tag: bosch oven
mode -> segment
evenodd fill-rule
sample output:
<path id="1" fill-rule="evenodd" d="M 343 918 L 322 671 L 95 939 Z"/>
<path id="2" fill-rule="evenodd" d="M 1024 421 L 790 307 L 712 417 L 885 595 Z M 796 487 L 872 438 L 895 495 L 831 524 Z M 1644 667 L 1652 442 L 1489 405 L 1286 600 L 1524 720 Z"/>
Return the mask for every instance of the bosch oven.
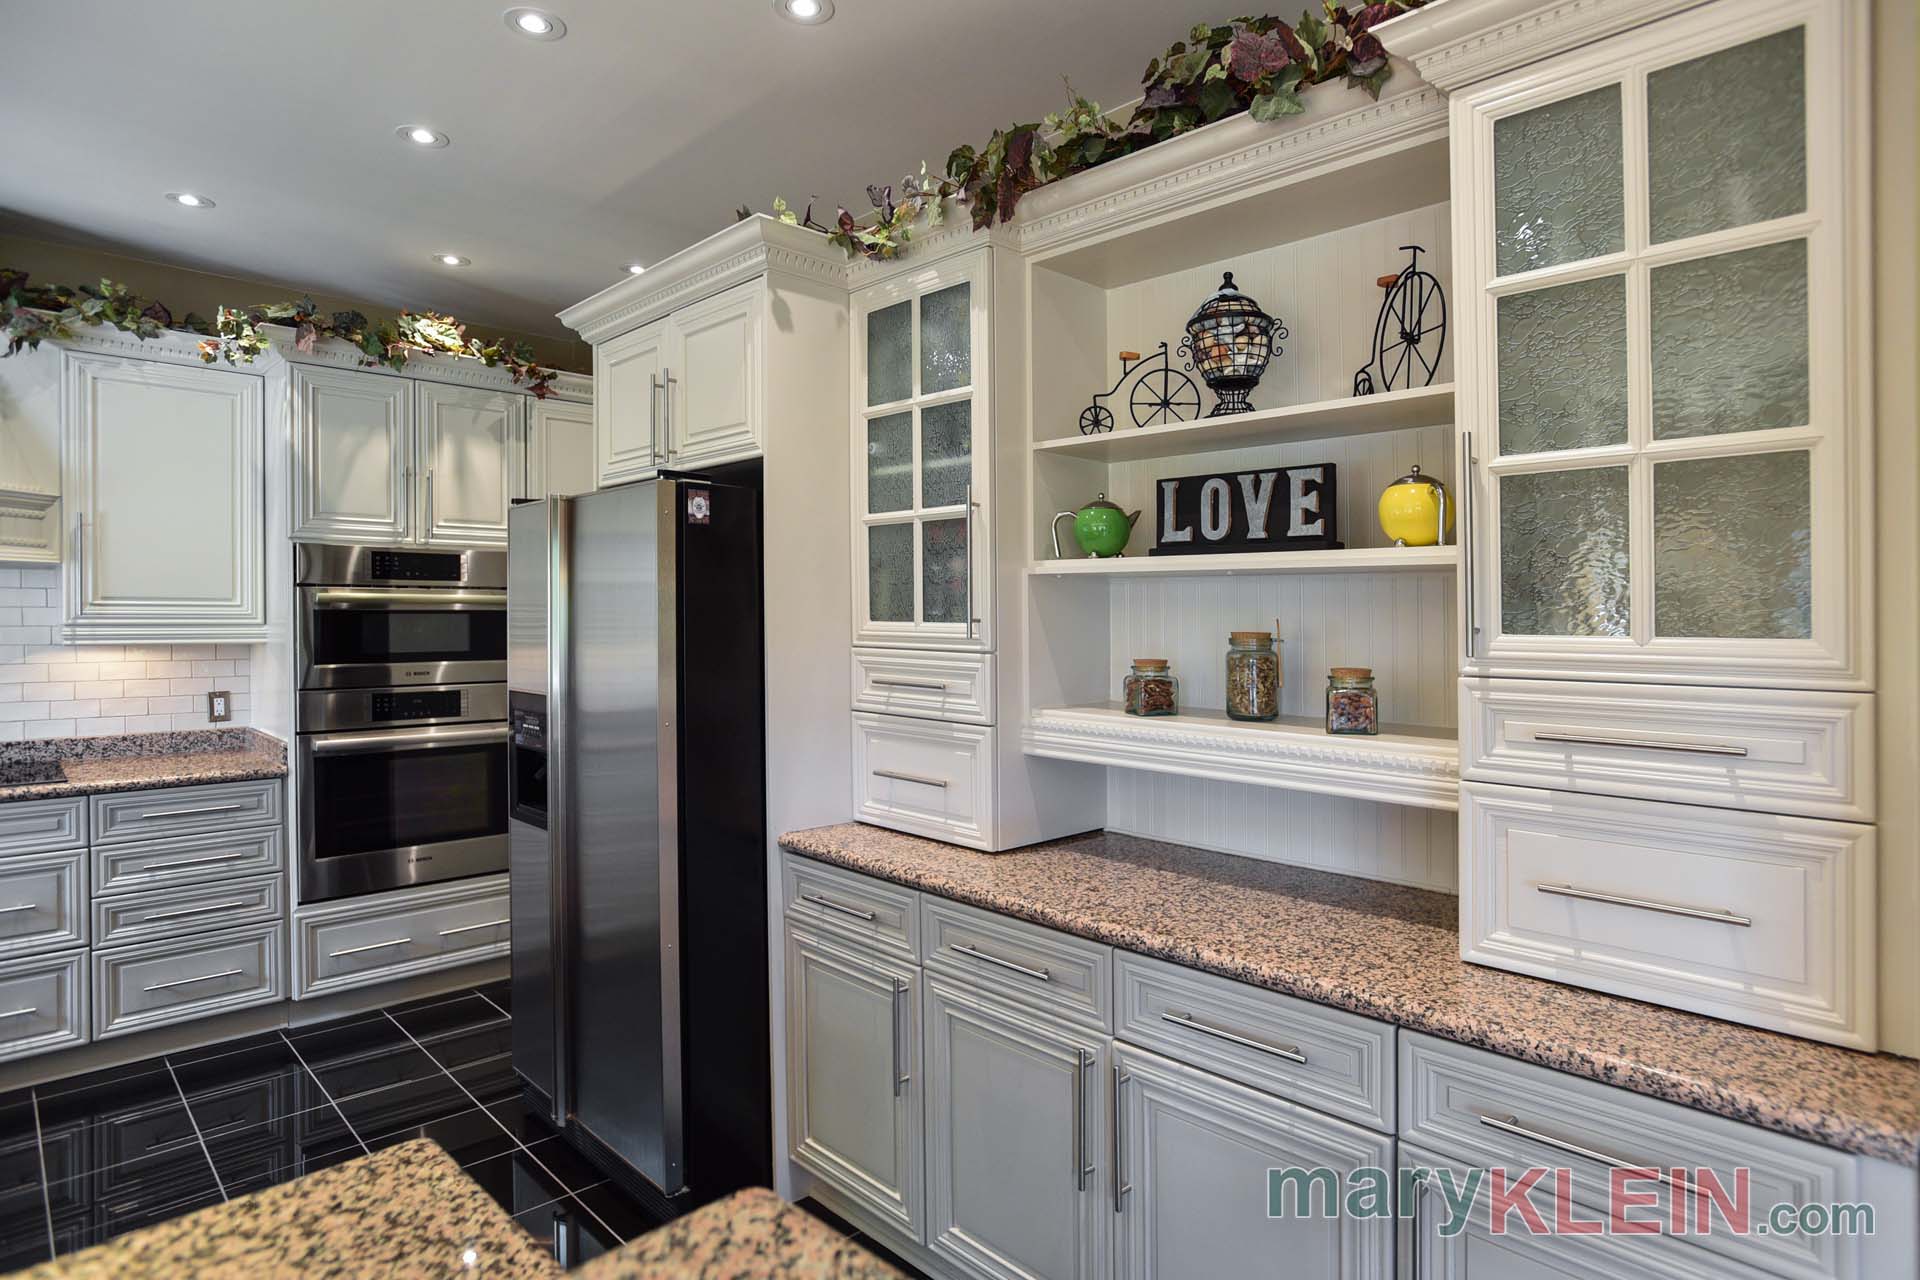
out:
<path id="1" fill-rule="evenodd" d="M 296 552 L 296 675 L 301 689 L 388 687 L 417 684 L 466 684 L 506 680 L 506 553 L 502 551 L 417 550 L 301 543 Z"/>

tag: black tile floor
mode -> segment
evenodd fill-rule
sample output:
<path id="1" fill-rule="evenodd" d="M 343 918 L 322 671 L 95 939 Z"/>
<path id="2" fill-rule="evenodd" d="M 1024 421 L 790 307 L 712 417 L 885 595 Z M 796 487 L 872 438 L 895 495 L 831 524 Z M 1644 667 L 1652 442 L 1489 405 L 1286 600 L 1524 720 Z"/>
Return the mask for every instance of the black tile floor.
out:
<path id="1" fill-rule="evenodd" d="M 640 1205 L 602 1176 L 524 1105 L 510 1062 L 510 1011 L 505 983 L 281 1033 L 273 1032 L 24 1089 L 0 1098 L 0 1272 L 27 1266 L 419 1136 L 433 1138 L 564 1265 L 576 1265 L 658 1225 Z"/>

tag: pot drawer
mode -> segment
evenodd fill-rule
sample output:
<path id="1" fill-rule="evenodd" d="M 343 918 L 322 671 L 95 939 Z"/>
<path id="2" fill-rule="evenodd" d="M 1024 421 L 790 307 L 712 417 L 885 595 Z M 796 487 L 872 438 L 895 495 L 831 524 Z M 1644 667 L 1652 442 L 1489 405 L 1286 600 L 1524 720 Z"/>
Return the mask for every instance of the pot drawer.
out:
<path id="1" fill-rule="evenodd" d="M 165 886 L 195 884 L 284 869 L 284 833 L 278 826 L 230 834 L 216 833 L 96 848 L 92 850 L 92 889 L 95 896 L 114 895 Z"/>
<path id="2" fill-rule="evenodd" d="M 0 861 L 0 959 L 84 945 L 88 942 L 86 915 L 86 850 L 74 849 L 61 852 L 10 857 Z"/>
<path id="3" fill-rule="evenodd" d="M 1394 1027 L 1385 1023 L 1134 954 L 1115 953 L 1115 1037 L 1244 1084 L 1387 1133 L 1394 1130 Z"/>
<path id="4" fill-rule="evenodd" d="M 789 854 L 783 862 L 783 899 L 788 920 L 852 939 L 910 962 L 919 963 L 920 924 L 917 892 Z"/>
<path id="5" fill-rule="evenodd" d="M 1461 787 L 1461 955 L 1463 959 L 1860 1049 L 1875 1048 L 1875 846 L 1872 826 L 1470 783 Z"/>
<path id="6" fill-rule="evenodd" d="M 282 782 L 277 778 L 205 786 L 98 795 L 91 798 L 92 842 L 95 846 L 192 833 L 230 830 L 237 827 L 283 823 Z"/>
<path id="7" fill-rule="evenodd" d="M 69 798 L 15 802 L 0 804 L 0 858 L 15 854 L 41 852 L 83 846 L 87 843 L 87 800 L 84 796 Z"/>
<path id="8" fill-rule="evenodd" d="M 852 653 L 854 710 L 989 725 L 994 721 L 993 657 L 988 654 L 939 653 L 855 648 Z"/>
<path id="9" fill-rule="evenodd" d="M 301 910 L 295 918 L 299 997 L 305 997 L 454 967 L 509 954 L 510 910 L 507 876 L 493 875 L 430 888 L 378 895 L 372 902 L 352 900 Z"/>
<path id="10" fill-rule="evenodd" d="M 1874 814 L 1874 699 L 1866 694 L 1723 688 L 1672 688 L 1544 681 L 1479 679 L 1462 681 L 1463 761 L 1470 780 L 1856 821 L 1871 821 Z"/>
<path id="11" fill-rule="evenodd" d="M 993 807 L 992 776 L 994 729 L 987 727 L 857 712 L 852 716 L 855 818 L 872 824 L 982 849 L 989 849 Z"/>
<path id="12" fill-rule="evenodd" d="M 921 905 L 926 971 L 944 974 L 969 985 L 1067 1019 L 1110 1031 L 1113 949 L 1107 945 L 924 894 Z"/>
<path id="13" fill-rule="evenodd" d="M 0 962 L 0 1062 L 85 1043 L 89 1033 L 89 989 L 86 971 L 87 952 L 83 949 Z"/>
<path id="14" fill-rule="evenodd" d="M 147 943 L 93 955 L 93 992 L 96 1017 L 96 1041 L 283 999 L 286 988 L 283 964 L 285 928 L 278 920 L 187 939 Z"/>
<path id="15" fill-rule="evenodd" d="M 268 875 L 204 885 L 174 886 L 97 899 L 92 904 L 92 945 L 97 949 L 214 931 L 262 920 L 278 920 L 283 913 L 284 876 Z"/>

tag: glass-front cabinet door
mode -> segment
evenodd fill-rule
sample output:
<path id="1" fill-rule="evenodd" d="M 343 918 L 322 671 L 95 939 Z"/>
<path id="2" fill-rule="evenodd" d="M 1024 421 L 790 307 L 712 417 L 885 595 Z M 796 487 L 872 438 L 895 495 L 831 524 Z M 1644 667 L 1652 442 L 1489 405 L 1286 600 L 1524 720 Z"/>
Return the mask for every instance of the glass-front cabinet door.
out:
<path id="1" fill-rule="evenodd" d="M 981 248 L 873 286 L 854 295 L 853 489 L 856 496 L 855 644 L 990 650 L 991 578 L 986 406 L 986 317 L 989 251 Z"/>
<path id="2" fill-rule="evenodd" d="M 1860 369 L 1862 300 L 1852 225 L 1862 212 L 1853 145 L 1855 78 L 1848 71 L 1858 7 L 1832 0 L 1739 4 L 1725 0 L 1512 74 L 1455 99 L 1457 259 L 1476 348 L 1458 402 L 1471 494 L 1464 616 L 1468 673 L 1822 687 L 1869 685 L 1868 426 Z"/>

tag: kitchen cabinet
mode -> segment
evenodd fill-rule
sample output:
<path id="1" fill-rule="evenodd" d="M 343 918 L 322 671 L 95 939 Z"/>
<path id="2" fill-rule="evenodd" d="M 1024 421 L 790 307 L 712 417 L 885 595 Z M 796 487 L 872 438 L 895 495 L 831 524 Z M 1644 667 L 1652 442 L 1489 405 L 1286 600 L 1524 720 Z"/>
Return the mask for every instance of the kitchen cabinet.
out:
<path id="1" fill-rule="evenodd" d="M 526 472 L 521 495 L 533 499 L 555 496 L 574 496 L 592 491 L 596 487 L 594 464 L 594 427 L 592 405 L 549 399 L 531 401 L 526 456 Z"/>
<path id="2" fill-rule="evenodd" d="M 418 515 L 416 540 L 429 545 L 506 546 L 508 511 L 524 480 L 523 465 L 527 397 L 522 394 L 421 382 L 415 387 L 415 433 Z"/>
<path id="3" fill-rule="evenodd" d="M 174 363 L 131 359 L 70 349 L 64 353 L 62 424 L 62 495 L 70 538 L 63 568 L 61 639 L 72 642 L 255 642 L 269 639 L 264 582 L 263 381 L 258 375 Z"/>
<path id="4" fill-rule="evenodd" d="M 660 435 L 663 419 L 661 377 L 667 366 L 668 321 L 664 318 L 594 346 L 594 449 L 597 486 L 604 486 L 640 479 L 652 473 L 666 452 Z"/>

